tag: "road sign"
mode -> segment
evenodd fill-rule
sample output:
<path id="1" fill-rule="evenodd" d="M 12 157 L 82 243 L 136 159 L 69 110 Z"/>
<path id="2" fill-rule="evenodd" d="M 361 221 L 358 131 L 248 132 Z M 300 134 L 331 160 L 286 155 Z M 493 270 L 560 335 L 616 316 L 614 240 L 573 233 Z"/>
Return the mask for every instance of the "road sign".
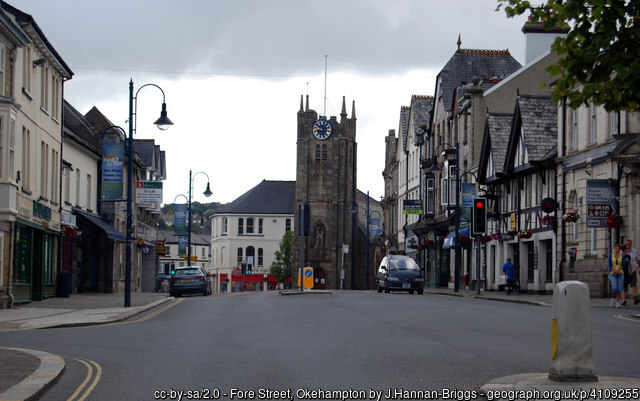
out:
<path id="1" fill-rule="evenodd" d="M 305 267 L 303 270 L 303 277 L 304 275 L 303 282 L 304 288 L 309 289 L 313 288 L 314 286 L 314 279 L 313 268 L 311 267 Z M 300 277 L 298 280 L 298 285 L 300 285 Z"/>
<path id="2" fill-rule="evenodd" d="M 423 200 L 403 200 L 403 214 L 423 214 L 422 201 Z"/>
<path id="3" fill-rule="evenodd" d="M 586 225 L 591 228 L 605 227 L 608 216 L 615 212 L 618 204 L 617 200 L 618 188 L 615 180 L 603 179 L 588 179 L 586 191 L 586 204 L 587 208 Z"/>

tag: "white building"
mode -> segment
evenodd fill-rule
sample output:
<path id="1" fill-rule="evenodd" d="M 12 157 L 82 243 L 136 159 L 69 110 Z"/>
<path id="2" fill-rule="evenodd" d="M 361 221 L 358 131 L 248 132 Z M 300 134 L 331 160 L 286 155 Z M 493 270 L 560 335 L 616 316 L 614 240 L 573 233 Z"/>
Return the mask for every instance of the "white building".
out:
<path id="1" fill-rule="evenodd" d="M 211 218 L 211 270 L 216 276 L 216 291 L 224 292 L 239 291 L 245 284 L 248 290 L 262 290 L 275 287 L 275 281 L 269 272 L 283 236 L 287 230 L 293 230 L 295 211 L 295 181 L 263 181 L 232 202 L 218 210 Z M 251 274 L 241 275 L 243 262 L 247 268 L 251 264 Z"/>

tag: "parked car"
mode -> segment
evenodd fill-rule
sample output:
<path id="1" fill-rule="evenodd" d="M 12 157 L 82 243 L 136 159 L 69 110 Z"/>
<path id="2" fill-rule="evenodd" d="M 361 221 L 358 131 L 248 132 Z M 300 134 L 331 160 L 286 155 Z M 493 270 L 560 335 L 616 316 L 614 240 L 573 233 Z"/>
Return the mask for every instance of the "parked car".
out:
<path id="1" fill-rule="evenodd" d="M 377 290 L 380 294 L 383 290 L 387 293 L 391 291 L 407 291 L 412 294 L 416 291 L 422 295 L 424 291 L 424 279 L 422 271 L 417 263 L 410 257 L 403 255 L 388 255 L 383 258 L 378 269 L 376 281 L 377 285 Z"/>
<path id="2" fill-rule="evenodd" d="M 186 293 L 199 293 L 205 296 L 212 294 L 212 280 L 211 276 L 204 272 L 202 268 L 195 266 L 187 266 L 185 267 L 180 267 L 175 269 L 175 273 L 171 276 L 170 291 L 170 295 L 176 297 L 180 296 Z"/>

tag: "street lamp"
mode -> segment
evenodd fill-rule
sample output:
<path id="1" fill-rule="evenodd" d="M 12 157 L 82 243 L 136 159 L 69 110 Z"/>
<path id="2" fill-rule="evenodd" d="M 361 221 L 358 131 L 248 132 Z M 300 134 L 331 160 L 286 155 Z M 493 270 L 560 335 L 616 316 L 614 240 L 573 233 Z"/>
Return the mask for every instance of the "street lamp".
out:
<path id="1" fill-rule="evenodd" d="M 126 228 L 125 293 L 124 307 L 131 307 L 131 286 L 132 264 L 132 250 L 131 248 L 133 229 L 133 134 L 136 129 L 137 117 L 137 96 L 140 90 L 147 86 L 153 86 L 159 89 L 162 93 L 163 99 L 161 113 L 160 117 L 154 123 L 159 129 L 164 131 L 174 124 L 167 116 L 165 97 L 164 91 L 158 85 L 152 84 L 147 84 L 143 85 L 134 93 L 134 85 L 131 78 L 129 85 L 129 134 L 127 140 L 127 155 L 128 159 L 127 182 Z"/>
<path id="2" fill-rule="evenodd" d="M 454 279 L 454 292 L 459 292 L 460 260 L 460 242 L 458 238 L 460 227 L 460 196 L 459 198 L 460 190 L 460 184 L 459 163 L 460 159 L 459 148 L 459 142 L 456 141 L 455 147 L 447 143 L 442 143 L 436 147 L 434 153 L 437 153 L 438 148 L 441 146 L 447 146 L 450 148 L 443 151 L 442 155 L 449 156 L 448 160 L 455 161 L 455 174 L 456 178 L 455 199 L 455 240 Z M 440 169 L 435 157 L 433 163 L 429 170 L 433 172 Z M 450 158 L 452 154 L 455 158 Z"/>
<path id="3" fill-rule="evenodd" d="M 198 172 L 192 175 L 192 169 L 189 172 L 189 186 L 188 209 L 188 241 L 187 248 L 188 246 L 187 254 L 188 260 L 187 258 L 188 264 L 186 265 L 191 265 L 191 238 L 192 220 L 191 211 L 193 179 L 199 174 L 204 174 L 207 178 L 207 184 L 206 189 L 203 193 L 206 197 L 210 197 L 212 195 L 212 191 L 210 189 L 210 181 L 209 177 L 206 173 L 202 172 Z"/>

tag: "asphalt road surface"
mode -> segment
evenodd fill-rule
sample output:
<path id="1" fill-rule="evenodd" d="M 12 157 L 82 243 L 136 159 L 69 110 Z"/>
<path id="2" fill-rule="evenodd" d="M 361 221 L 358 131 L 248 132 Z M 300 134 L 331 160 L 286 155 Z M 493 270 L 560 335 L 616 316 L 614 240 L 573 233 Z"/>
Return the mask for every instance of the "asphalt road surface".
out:
<path id="1" fill-rule="evenodd" d="M 328 295 L 281 296 L 276 293 L 249 293 L 180 298 L 160 313 L 137 317 L 127 322 L 109 325 L 0 333 L 0 345 L 36 349 L 63 356 L 68 367 L 62 377 L 40 400 L 68 400 L 111 400 L 207 399 L 305 399 L 326 398 L 326 391 L 337 391 L 351 399 L 359 399 L 363 390 L 367 399 L 381 391 L 383 400 L 390 390 L 450 390 L 464 400 L 465 390 L 475 390 L 492 379 L 519 373 L 548 372 L 551 360 L 550 329 L 552 308 L 540 306 L 455 297 L 344 291 Z M 640 322 L 616 317 L 621 310 L 595 306 L 592 310 L 593 352 L 597 375 L 640 377 Z"/>

